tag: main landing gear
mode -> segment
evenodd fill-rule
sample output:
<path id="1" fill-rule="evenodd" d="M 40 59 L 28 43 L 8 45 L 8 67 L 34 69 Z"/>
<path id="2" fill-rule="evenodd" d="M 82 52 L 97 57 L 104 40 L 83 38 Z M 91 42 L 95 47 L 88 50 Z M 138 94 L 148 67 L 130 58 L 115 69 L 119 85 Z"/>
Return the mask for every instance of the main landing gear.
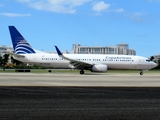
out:
<path id="1" fill-rule="evenodd" d="M 140 75 L 143 75 L 143 71 L 140 71 Z"/>
<path id="2" fill-rule="evenodd" d="M 52 72 L 52 70 L 48 70 L 48 72 Z"/>
<path id="3" fill-rule="evenodd" d="M 84 74 L 84 70 L 80 70 L 80 74 Z"/>

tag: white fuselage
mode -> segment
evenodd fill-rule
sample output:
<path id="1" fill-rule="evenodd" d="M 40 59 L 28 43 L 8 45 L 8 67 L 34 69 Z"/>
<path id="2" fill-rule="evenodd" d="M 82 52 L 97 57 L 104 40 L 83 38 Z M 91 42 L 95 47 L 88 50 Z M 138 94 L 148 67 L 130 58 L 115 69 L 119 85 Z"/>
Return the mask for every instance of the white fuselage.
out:
<path id="1" fill-rule="evenodd" d="M 75 60 L 84 62 L 94 64 L 103 64 L 107 65 L 108 69 L 131 69 L 146 70 L 151 69 L 157 66 L 157 64 L 144 57 L 139 56 L 121 55 L 110 55 L 104 54 L 106 55 L 98 54 L 63 54 L 67 57 Z M 75 67 L 71 65 L 68 60 L 64 60 L 64 59 L 60 57 L 56 54 L 39 53 L 37 54 L 23 54 L 24 57 L 18 56 L 20 57 L 15 57 L 15 59 L 19 60 L 25 63 L 35 64 L 41 66 L 43 66 L 51 68 L 64 68 L 62 69 L 69 68 L 73 68 Z"/>

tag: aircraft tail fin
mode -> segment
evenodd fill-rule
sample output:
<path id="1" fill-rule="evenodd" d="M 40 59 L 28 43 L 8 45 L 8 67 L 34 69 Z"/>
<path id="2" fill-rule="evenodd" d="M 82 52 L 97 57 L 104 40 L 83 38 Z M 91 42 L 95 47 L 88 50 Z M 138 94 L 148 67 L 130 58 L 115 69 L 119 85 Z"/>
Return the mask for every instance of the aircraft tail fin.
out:
<path id="1" fill-rule="evenodd" d="M 36 53 L 30 45 L 25 39 L 14 26 L 9 26 L 10 35 L 11 37 L 14 50 L 14 53 L 17 54 L 32 54 Z"/>

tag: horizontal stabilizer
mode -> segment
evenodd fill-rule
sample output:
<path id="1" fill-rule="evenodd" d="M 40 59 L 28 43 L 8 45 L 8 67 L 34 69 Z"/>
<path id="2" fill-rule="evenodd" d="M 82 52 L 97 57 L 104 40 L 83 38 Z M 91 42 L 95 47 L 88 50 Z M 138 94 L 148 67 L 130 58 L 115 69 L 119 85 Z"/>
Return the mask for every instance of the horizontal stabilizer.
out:
<path id="1" fill-rule="evenodd" d="M 16 54 L 10 51 L 6 50 L 5 53 L 8 54 L 12 55 L 16 57 L 24 57 L 24 55 L 18 54 Z"/>

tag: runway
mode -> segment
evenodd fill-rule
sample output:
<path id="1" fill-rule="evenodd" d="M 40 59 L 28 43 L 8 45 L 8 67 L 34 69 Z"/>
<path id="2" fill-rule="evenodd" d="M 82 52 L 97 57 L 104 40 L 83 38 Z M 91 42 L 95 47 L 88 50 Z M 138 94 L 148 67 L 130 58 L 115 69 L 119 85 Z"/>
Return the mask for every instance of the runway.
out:
<path id="1" fill-rule="evenodd" d="M 133 120 L 142 119 L 149 120 L 153 119 L 157 120 L 160 119 L 160 113 L 159 115 L 160 107 L 160 76 L 157 74 L 149 74 L 141 76 L 136 74 L 87 74 L 83 75 L 73 74 L 64 74 L 44 73 L 40 74 L 32 73 L 0 73 L 0 119 L 5 120 L 21 119 L 30 120 L 30 119 L 45 120 L 51 119 L 58 120 L 69 120 L 67 119 L 76 120 L 89 120 L 87 119 L 95 120 L 99 119 L 104 120 Z"/>
<path id="2" fill-rule="evenodd" d="M 117 87 L 160 87 L 160 74 L 147 74 L 142 76 L 138 74 L 133 73 L 127 74 L 105 74 L 107 73 L 101 74 L 100 73 L 94 74 L 87 74 L 83 75 L 67 73 L 60 74 L 62 73 L 57 74 L 51 73 L 0 73 L 0 86 L 89 86 L 108 87 L 112 87 L 110 86 Z"/>

